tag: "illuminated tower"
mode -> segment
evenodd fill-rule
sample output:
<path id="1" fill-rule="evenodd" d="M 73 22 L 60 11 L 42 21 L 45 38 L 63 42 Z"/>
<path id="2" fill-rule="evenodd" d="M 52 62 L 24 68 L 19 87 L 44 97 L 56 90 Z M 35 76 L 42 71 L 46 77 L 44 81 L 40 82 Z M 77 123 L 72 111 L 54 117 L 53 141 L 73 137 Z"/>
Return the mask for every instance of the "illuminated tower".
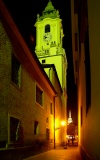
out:
<path id="1" fill-rule="evenodd" d="M 71 115 L 71 109 L 69 112 L 68 124 L 72 123 L 73 121 Z"/>
<path id="2" fill-rule="evenodd" d="M 36 29 L 36 43 L 35 52 L 40 62 L 41 63 L 50 64 L 54 64 L 56 68 L 57 73 L 61 86 L 63 90 L 64 95 L 66 91 L 66 78 L 67 60 L 65 50 L 64 50 L 62 41 L 63 41 L 64 34 L 63 33 L 62 21 L 60 18 L 59 11 L 54 8 L 51 1 L 50 0 L 42 13 L 42 15 L 41 17 L 38 13 L 37 18 L 35 25 Z"/>

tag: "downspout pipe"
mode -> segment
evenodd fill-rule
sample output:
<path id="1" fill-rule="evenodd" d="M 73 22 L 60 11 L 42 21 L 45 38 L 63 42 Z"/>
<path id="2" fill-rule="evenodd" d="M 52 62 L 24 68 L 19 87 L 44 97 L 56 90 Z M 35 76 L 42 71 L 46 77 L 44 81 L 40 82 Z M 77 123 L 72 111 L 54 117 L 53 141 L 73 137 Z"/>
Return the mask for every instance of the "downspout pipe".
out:
<path id="1" fill-rule="evenodd" d="M 54 150 L 55 148 L 55 95 L 54 97 Z"/>
<path id="2" fill-rule="evenodd" d="M 58 95 L 57 93 L 54 97 L 54 149 L 56 149 L 55 140 L 56 140 L 55 137 L 56 139 L 55 134 L 55 112 L 56 102 L 56 98 Z"/>

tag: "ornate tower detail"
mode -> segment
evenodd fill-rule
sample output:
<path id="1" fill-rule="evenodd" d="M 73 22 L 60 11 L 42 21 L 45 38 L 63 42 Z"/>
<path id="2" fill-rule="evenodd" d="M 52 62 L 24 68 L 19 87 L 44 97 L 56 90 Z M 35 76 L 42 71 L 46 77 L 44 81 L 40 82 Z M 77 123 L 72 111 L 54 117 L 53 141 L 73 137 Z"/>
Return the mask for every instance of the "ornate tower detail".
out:
<path id="1" fill-rule="evenodd" d="M 42 15 L 41 17 L 38 13 L 37 15 L 37 19 L 35 24 L 36 30 L 36 43 L 35 52 L 40 62 L 43 63 L 45 62 L 47 64 L 55 64 L 56 69 L 59 79 L 60 83 L 63 89 L 66 85 L 66 75 L 67 63 L 66 54 L 64 49 L 62 45 L 64 43 L 62 43 L 64 35 L 63 32 L 62 21 L 60 18 L 59 11 L 55 9 L 50 0 L 49 1 L 47 5 L 42 13 Z"/>

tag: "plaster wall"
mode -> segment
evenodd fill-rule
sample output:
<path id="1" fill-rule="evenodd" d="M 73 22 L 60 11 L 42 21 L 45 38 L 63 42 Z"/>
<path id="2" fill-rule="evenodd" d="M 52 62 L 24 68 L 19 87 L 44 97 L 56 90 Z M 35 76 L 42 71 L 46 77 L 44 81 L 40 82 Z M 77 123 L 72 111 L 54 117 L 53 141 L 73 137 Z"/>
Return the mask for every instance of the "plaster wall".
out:
<path id="1" fill-rule="evenodd" d="M 82 146 L 91 157 L 95 160 L 99 160 L 100 158 L 100 127 L 99 123 L 100 111 L 100 75 L 99 71 L 100 65 L 100 19 L 100 1 L 98 1 L 88 0 L 88 12 L 89 30 L 89 34 L 90 52 L 90 57 L 91 75 L 91 106 L 87 114 L 88 115 L 86 115 L 85 98 L 85 91 L 81 90 L 82 98 L 82 99 L 81 103 L 83 104 L 82 106 L 84 107 L 83 112 L 83 124 L 81 130 L 81 144 Z M 85 83 L 82 83 L 83 87 L 84 86 L 83 84 Z M 85 79 L 84 75 L 83 78 L 84 79 Z M 81 73 L 82 74 L 85 72 Z M 84 64 L 83 65 L 84 67 Z"/>
<path id="2" fill-rule="evenodd" d="M 36 104 L 35 97 L 35 90 L 36 82 L 34 78 L 30 76 L 30 74 L 24 68 L 24 66 L 21 66 L 22 73 L 21 78 L 21 88 L 18 88 L 11 80 L 11 59 L 12 55 L 13 47 L 8 37 L 7 36 L 5 31 L 2 25 L 2 23 L 0 23 L 0 80 L 0 129 L 0 141 L 8 141 L 6 142 L 10 143 L 10 139 L 9 122 L 9 117 L 12 116 L 17 118 L 21 120 L 23 128 L 24 134 L 24 140 L 25 144 L 29 144 L 32 143 L 42 135 L 42 139 L 46 139 L 46 128 L 49 128 L 51 132 L 50 131 L 50 136 L 53 140 L 53 129 L 54 131 L 53 124 L 53 112 L 51 116 L 50 111 L 50 104 L 51 102 L 53 107 L 54 107 L 54 103 L 50 98 L 43 88 L 42 88 L 44 96 L 43 103 L 43 107 L 40 106 Z M 34 122 L 35 120 L 39 122 L 39 135 L 34 135 Z M 49 120 L 48 124 L 47 125 L 46 119 L 48 116 Z M 14 54 L 18 55 L 16 53 L 16 52 Z"/>

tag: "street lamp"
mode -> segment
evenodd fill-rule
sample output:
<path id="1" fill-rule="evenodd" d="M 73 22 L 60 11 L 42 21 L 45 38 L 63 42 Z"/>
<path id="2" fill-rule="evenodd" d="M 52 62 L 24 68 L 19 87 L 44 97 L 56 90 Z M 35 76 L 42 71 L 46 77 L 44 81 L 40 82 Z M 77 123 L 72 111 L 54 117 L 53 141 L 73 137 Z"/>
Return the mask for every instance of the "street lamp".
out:
<path id="1" fill-rule="evenodd" d="M 64 126 L 66 125 L 66 122 L 65 121 L 61 121 L 61 125 Z"/>

